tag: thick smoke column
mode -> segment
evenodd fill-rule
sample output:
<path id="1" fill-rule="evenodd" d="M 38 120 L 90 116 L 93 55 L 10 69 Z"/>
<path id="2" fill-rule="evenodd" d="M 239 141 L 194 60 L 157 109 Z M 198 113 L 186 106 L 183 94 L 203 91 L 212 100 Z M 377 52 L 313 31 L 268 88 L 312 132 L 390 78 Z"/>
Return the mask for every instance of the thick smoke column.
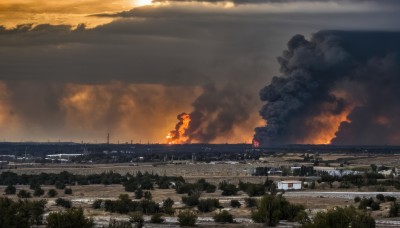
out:
<path id="1" fill-rule="evenodd" d="M 273 144 L 302 143 L 311 143 L 318 142 L 318 137 L 330 135 L 330 142 L 337 144 L 397 144 L 400 139 L 400 99 L 400 65 L 399 61 L 400 47 L 400 32 L 357 32 L 323 31 L 316 34 L 308 41 L 301 35 L 294 36 L 288 43 L 288 48 L 278 60 L 281 67 L 281 76 L 273 78 L 271 84 L 262 89 L 260 93 L 261 100 L 268 103 L 261 109 L 260 114 L 267 123 L 265 127 L 256 128 L 255 141 L 263 146 Z"/>
<path id="2" fill-rule="evenodd" d="M 222 136 L 228 136 L 233 133 L 235 127 L 250 119 L 250 114 L 255 106 L 254 103 L 254 99 L 249 92 L 244 91 L 240 86 L 231 84 L 226 85 L 221 88 L 219 88 L 213 84 L 208 84 L 203 87 L 203 92 L 192 104 L 193 110 L 190 114 L 183 113 L 177 116 L 178 120 L 174 130 L 167 135 L 167 141 L 169 144 L 180 143 L 188 143 L 195 142 L 208 143 Z"/>

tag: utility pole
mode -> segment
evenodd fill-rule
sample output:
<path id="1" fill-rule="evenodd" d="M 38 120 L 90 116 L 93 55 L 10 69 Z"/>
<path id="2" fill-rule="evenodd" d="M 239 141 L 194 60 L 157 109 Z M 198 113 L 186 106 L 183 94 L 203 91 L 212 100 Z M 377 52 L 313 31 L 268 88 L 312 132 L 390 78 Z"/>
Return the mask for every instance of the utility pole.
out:
<path id="1" fill-rule="evenodd" d="M 107 145 L 109 145 L 110 135 L 111 134 L 107 133 Z"/>

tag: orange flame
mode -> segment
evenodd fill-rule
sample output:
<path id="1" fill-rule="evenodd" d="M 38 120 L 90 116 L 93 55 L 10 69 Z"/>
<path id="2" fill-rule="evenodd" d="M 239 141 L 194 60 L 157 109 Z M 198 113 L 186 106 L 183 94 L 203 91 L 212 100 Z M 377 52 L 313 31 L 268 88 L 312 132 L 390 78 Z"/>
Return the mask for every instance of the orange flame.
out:
<path id="1" fill-rule="evenodd" d="M 185 113 L 183 113 L 177 116 L 179 121 L 177 124 L 176 123 L 175 130 L 170 131 L 166 137 L 168 145 L 169 144 L 177 144 L 188 143 L 190 139 L 188 135 L 187 134 L 187 130 L 188 130 L 191 119 L 189 114 Z"/>

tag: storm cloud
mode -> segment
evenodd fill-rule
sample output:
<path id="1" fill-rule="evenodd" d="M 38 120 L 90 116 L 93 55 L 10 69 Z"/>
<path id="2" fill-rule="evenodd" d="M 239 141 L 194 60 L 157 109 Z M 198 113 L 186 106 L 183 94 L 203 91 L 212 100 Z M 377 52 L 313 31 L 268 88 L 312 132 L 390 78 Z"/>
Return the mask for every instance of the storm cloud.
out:
<path id="1" fill-rule="evenodd" d="M 233 7 L 217 4 L 204 4 L 200 2 L 157 4 L 116 12 L 114 8 L 97 11 L 91 10 L 87 12 L 88 18 L 102 21 L 95 26 L 77 25 L 75 20 L 71 25 L 69 20 L 43 23 L 28 20 L 22 25 L 11 27 L 7 22 L 0 30 L 0 80 L 4 90 L 1 96 L 2 112 L 0 122 L 3 130 L 0 137 L 12 140 L 35 139 L 42 140 L 48 137 L 74 138 L 78 137 L 93 140 L 104 136 L 108 130 L 127 140 L 131 138 L 162 142 L 168 130 L 173 128 L 178 113 L 185 112 L 190 113 L 196 110 L 208 110 L 207 105 L 218 105 L 224 109 L 216 108 L 217 112 L 227 115 L 244 111 L 220 128 L 205 127 L 199 133 L 198 140 L 216 142 L 227 141 L 231 142 L 251 137 L 259 118 L 257 112 L 261 103 L 256 99 L 258 91 L 278 73 L 275 57 L 279 55 L 287 40 L 296 33 L 309 34 L 322 29 L 369 30 L 398 30 L 399 13 L 389 0 L 380 4 L 373 1 L 338 1 L 334 8 L 331 3 L 305 4 L 301 1 L 285 1 L 284 5 L 268 1 L 259 6 L 252 4 L 239 4 Z M 218 94 L 226 90 L 230 96 L 220 95 L 221 99 L 207 99 L 207 92 L 214 93 L 205 85 L 214 85 Z M 79 94 L 86 94 L 84 105 L 77 105 Z M 62 13 L 62 8 L 53 6 L 48 13 Z M 142 126 L 150 119 L 156 119 L 158 124 Z M 215 114 L 203 121 L 213 123 Z M 79 126 L 89 126 L 83 130 Z"/>

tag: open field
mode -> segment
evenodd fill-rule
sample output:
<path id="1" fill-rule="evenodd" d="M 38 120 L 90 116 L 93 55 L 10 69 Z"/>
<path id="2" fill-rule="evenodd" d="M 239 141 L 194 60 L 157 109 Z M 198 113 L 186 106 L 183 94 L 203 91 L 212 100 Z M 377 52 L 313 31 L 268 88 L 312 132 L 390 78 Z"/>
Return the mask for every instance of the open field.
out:
<path id="1" fill-rule="evenodd" d="M 134 175 L 138 172 L 156 174 L 163 176 L 182 176 L 189 183 L 194 183 L 200 179 L 204 179 L 211 184 L 217 185 L 223 181 L 235 184 L 242 182 L 259 183 L 263 184 L 267 179 L 272 181 L 291 180 L 304 180 L 309 177 L 303 177 L 287 175 L 272 174 L 268 176 L 252 176 L 252 170 L 258 167 L 273 167 L 277 168 L 295 166 L 313 166 L 313 161 L 304 161 L 304 155 L 299 153 L 282 153 L 265 157 L 262 161 L 254 160 L 249 160 L 239 163 L 235 162 L 228 163 L 224 162 L 218 163 L 192 163 L 188 161 L 180 161 L 173 164 L 169 163 L 139 163 L 93 164 L 38 164 L 30 166 L 17 166 L 11 169 L 1 169 L 0 173 L 10 171 L 21 175 L 25 174 L 58 173 L 66 171 L 72 174 L 87 175 L 113 172 L 123 175 L 129 173 Z M 336 181 L 329 184 L 315 182 L 315 189 L 304 188 L 300 191 L 288 191 L 283 194 L 290 203 L 303 204 L 311 216 L 318 212 L 338 206 L 359 206 L 353 201 L 356 196 L 363 198 L 375 197 L 379 194 L 400 198 L 400 192 L 392 186 L 386 186 L 384 191 L 377 191 L 377 186 L 350 186 L 342 189 L 340 183 Z M 92 204 L 96 199 L 111 200 L 117 200 L 120 194 L 127 194 L 133 199 L 135 195 L 131 192 L 126 192 L 123 186 L 119 184 L 104 185 L 100 184 L 90 185 L 72 185 L 66 186 L 72 189 L 73 195 L 65 195 L 63 190 L 58 190 L 58 195 L 52 199 L 45 196 L 31 198 L 35 199 L 47 199 L 47 212 L 65 210 L 55 204 L 55 199 L 59 197 L 69 200 L 77 207 L 82 207 L 86 215 L 92 217 L 99 226 L 108 224 L 110 218 L 121 220 L 128 220 L 128 215 L 107 212 L 101 209 L 93 209 Z M 325 154 L 315 156 L 321 165 L 326 165 L 330 169 L 351 169 L 366 170 L 370 168 L 371 164 L 381 165 L 400 166 L 400 155 L 379 155 L 363 154 L 359 155 L 343 154 Z M 231 196 L 222 196 L 220 189 L 212 193 L 202 193 L 200 199 L 213 198 L 218 199 L 221 205 L 232 214 L 238 223 L 229 227 L 263 227 L 258 224 L 253 223 L 251 219 L 251 209 L 244 207 L 245 199 L 249 197 L 245 192 L 239 191 L 237 195 Z M 175 189 L 157 189 L 151 190 L 152 200 L 160 204 L 168 197 L 175 201 L 174 208 L 178 210 L 185 207 L 182 201 L 183 194 L 177 194 Z M 396 218 L 387 218 L 390 202 L 382 202 L 379 210 L 371 212 L 377 223 L 377 227 L 399 227 L 400 223 Z M 215 212 L 199 213 L 198 226 L 203 227 L 217 226 L 212 219 Z M 148 223 L 147 227 L 176 227 L 177 217 L 171 216 L 165 216 L 167 223 L 162 226 Z M 239 208 L 230 207 L 230 200 L 237 200 L 243 205 Z M 282 222 L 280 227 L 296 227 L 296 224 Z M 41 185 L 42 189 L 46 192 L 50 189 L 54 189 L 53 185 Z M 25 189 L 31 191 L 27 185 L 16 185 L 17 190 Z M 0 193 L 4 192 L 6 186 L 0 186 Z M 17 199 L 17 195 L 7 195 L 11 198 Z M 145 217 L 146 221 L 150 219 L 149 215 Z M 223 225 L 217 225 L 221 227 L 228 227 Z"/>

